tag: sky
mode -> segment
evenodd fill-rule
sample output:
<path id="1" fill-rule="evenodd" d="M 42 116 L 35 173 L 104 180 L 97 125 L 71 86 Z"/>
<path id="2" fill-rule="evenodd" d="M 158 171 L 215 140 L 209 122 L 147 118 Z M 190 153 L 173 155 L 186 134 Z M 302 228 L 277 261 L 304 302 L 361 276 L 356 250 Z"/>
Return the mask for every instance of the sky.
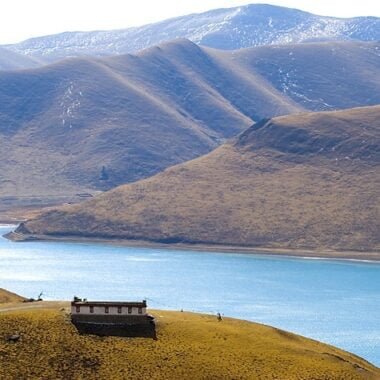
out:
<path id="1" fill-rule="evenodd" d="M 206 11 L 211 9 L 231 7 L 248 4 L 256 1 L 222 0 L 136 0 L 132 1 L 128 0 L 1 0 L 0 5 L 0 44 L 15 43 L 33 37 L 69 31 L 79 31 L 117 29 L 146 24 L 177 16 Z M 315 14 L 339 17 L 370 16 L 380 17 L 380 1 L 376 0 L 281 0 L 267 1 L 263 0 L 257 3 L 263 3 L 301 9 Z"/>

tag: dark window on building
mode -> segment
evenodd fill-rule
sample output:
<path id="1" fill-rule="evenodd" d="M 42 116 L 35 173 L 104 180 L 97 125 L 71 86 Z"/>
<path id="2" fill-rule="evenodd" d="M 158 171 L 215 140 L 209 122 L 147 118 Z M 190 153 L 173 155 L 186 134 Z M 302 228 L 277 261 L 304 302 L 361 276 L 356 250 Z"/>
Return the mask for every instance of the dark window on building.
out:
<path id="1" fill-rule="evenodd" d="M 122 307 L 120 306 L 119 305 L 117 310 L 120 315 L 122 312 Z"/>
<path id="2" fill-rule="evenodd" d="M 128 314 L 131 314 L 132 312 L 132 307 L 128 307 Z"/>
<path id="3" fill-rule="evenodd" d="M 107 306 L 105 306 L 105 313 L 108 314 L 109 312 L 109 307 Z"/>
<path id="4" fill-rule="evenodd" d="M 80 313 L 80 306 L 76 306 L 76 313 Z"/>
<path id="5" fill-rule="evenodd" d="M 141 314 L 142 314 L 142 309 L 140 306 L 138 309 L 138 313 Z"/>
<path id="6" fill-rule="evenodd" d="M 92 306 L 90 306 L 90 313 L 94 313 L 94 307 Z"/>

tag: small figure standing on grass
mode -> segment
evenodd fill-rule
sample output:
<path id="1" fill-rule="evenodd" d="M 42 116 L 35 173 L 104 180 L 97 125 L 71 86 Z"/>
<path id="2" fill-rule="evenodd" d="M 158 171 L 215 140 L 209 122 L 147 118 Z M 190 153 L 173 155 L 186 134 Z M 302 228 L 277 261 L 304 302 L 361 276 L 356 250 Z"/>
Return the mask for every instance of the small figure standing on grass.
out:
<path id="1" fill-rule="evenodd" d="M 222 317 L 220 313 L 218 311 L 217 315 L 217 319 L 219 322 L 222 321 Z"/>

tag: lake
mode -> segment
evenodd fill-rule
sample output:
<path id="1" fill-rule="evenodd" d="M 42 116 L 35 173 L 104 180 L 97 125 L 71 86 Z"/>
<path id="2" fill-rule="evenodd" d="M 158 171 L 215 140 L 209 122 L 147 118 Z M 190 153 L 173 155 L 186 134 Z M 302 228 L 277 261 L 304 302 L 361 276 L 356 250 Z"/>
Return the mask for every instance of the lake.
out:
<path id="1" fill-rule="evenodd" d="M 219 312 L 227 316 L 245 319 L 271 325 L 328 343 L 352 352 L 380 366 L 380 264 L 352 261 L 325 260 L 228 253 L 217 253 L 129 247 L 94 243 L 34 242 L 14 243 L 0 237 L 0 286 L 28 297 L 37 297 L 41 290 L 45 300 L 71 299 L 74 295 L 94 300 L 136 300 L 147 299 L 149 307 L 155 308 L 214 313 Z M 13 226 L 0 226 L 0 235 L 10 232 Z"/>

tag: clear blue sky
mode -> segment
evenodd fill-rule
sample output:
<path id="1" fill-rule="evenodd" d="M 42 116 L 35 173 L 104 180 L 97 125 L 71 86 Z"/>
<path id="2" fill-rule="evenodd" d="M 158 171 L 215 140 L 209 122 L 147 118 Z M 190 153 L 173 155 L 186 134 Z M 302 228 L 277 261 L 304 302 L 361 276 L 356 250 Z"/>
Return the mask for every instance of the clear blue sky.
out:
<path id="1" fill-rule="evenodd" d="M 196 12 L 201 12 L 211 9 L 229 7 L 254 3 L 254 1 L 224 0 L 136 0 L 132 1 L 124 0 L 3 0 L 0 4 L 0 44 L 17 42 L 31 37 L 57 33 L 65 31 L 111 29 L 123 28 L 141 25 L 173 17 Z M 275 0 L 258 2 L 295 8 L 318 14 L 341 17 L 366 16 L 380 16 L 380 0 L 345 0 Z"/>

